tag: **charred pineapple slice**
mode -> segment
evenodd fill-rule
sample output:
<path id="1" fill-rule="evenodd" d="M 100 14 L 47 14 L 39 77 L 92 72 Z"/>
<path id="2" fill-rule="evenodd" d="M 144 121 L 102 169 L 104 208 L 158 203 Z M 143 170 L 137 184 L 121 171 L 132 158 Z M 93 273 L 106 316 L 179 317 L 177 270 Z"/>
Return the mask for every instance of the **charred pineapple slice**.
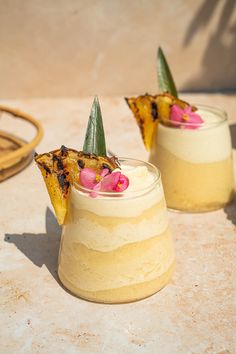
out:
<path id="1" fill-rule="evenodd" d="M 135 118 L 137 122 L 140 129 L 144 144 L 147 150 L 150 150 L 152 145 L 153 137 L 157 128 L 158 121 L 168 122 L 170 114 L 170 110 L 172 105 L 177 105 L 183 109 L 189 105 L 188 103 L 173 96 L 167 93 L 162 94 L 153 96 L 148 94 L 142 95 L 136 98 L 133 97 L 125 99 Z M 191 108 L 195 111 L 197 109 L 194 107 Z"/>
<path id="2" fill-rule="evenodd" d="M 68 197 L 70 185 L 68 173 L 65 173 L 63 169 L 58 168 L 58 161 L 54 157 L 52 153 L 47 153 L 35 156 L 35 160 L 41 172 L 43 177 L 53 206 L 55 211 L 58 222 L 61 225 L 64 221 L 68 207 Z"/>
<path id="3" fill-rule="evenodd" d="M 79 182 L 79 177 L 81 169 L 88 167 L 100 172 L 102 169 L 107 168 L 111 171 L 119 167 L 117 159 L 114 157 L 109 158 L 107 157 L 102 157 L 90 154 L 86 154 L 81 151 L 79 152 L 75 150 L 66 148 L 64 145 L 60 149 L 39 155 L 35 155 L 35 160 L 42 174 L 53 206 L 55 211 L 58 222 L 60 225 L 64 223 L 67 213 L 69 196 L 72 184 Z"/>
<path id="4" fill-rule="evenodd" d="M 158 122 L 158 113 L 156 101 L 155 97 L 147 94 L 134 98 L 126 98 L 126 102 L 133 113 L 139 127 L 145 147 L 150 150 L 152 143 L 153 136 L 155 132 Z"/>

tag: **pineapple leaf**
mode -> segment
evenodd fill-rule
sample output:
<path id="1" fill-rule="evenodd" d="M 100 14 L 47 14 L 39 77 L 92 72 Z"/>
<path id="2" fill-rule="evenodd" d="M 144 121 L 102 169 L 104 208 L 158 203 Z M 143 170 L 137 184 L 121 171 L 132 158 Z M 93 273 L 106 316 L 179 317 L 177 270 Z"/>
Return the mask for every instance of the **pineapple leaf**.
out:
<path id="1" fill-rule="evenodd" d="M 103 125 L 102 116 L 99 101 L 97 96 L 95 96 L 91 110 L 91 111 L 87 127 L 85 139 L 83 147 L 83 151 L 84 153 L 93 154 L 100 156 L 106 156 L 106 147 L 104 130 Z"/>
<path id="2" fill-rule="evenodd" d="M 158 78 L 159 88 L 161 92 L 166 91 L 167 91 L 172 95 L 178 99 L 178 95 L 175 83 L 169 67 L 163 52 L 161 48 L 159 46 L 157 54 L 157 74 Z"/>

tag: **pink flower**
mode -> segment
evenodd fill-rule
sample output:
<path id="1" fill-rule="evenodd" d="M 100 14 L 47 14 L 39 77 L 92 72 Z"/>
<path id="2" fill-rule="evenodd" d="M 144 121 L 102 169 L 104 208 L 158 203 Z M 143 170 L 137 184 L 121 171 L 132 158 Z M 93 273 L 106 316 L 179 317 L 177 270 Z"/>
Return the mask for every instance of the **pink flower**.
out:
<path id="1" fill-rule="evenodd" d="M 128 178 L 119 171 L 110 173 L 108 169 L 103 169 L 100 174 L 92 169 L 88 168 L 83 168 L 80 173 L 80 181 L 81 185 L 85 187 L 94 191 L 90 194 L 92 197 L 96 197 L 98 191 L 105 192 L 121 192 L 128 188 L 129 184 Z"/>
<path id="2" fill-rule="evenodd" d="M 170 115 L 170 119 L 173 123 L 177 122 L 178 123 L 184 123 L 183 125 L 179 124 L 175 125 L 178 126 L 182 128 L 186 127 L 188 129 L 196 129 L 200 127 L 204 122 L 202 118 L 197 113 L 193 112 L 192 111 L 192 107 L 190 106 L 185 107 L 187 108 L 182 109 L 177 105 L 173 105 L 171 109 Z"/>

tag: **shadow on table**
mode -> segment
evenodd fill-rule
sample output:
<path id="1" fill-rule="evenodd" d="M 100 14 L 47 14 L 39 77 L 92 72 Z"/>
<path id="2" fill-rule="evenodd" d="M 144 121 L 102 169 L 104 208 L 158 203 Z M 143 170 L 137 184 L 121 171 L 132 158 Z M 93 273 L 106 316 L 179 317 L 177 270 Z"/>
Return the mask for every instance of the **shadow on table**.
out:
<path id="1" fill-rule="evenodd" d="M 236 149 L 236 124 L 232 124 L 231 126 L 230 124 L 230 132 L 231 136 L 232 144 L 233 149 Z"/>
<path id="2" fill-rule="evenodd" d="M 60 241 L 61 227 L 59 226 L 55 217 L 51 210 L 47 207 L 45 216 L 46 226 L 46 233 L 42 233 L 36 234 L 32 233 L 14 234 L 5 234 L 5 241 L 9 243 L 13 243 L 21 252 L 37 266 L 41 268 L 44 263 L 54 278 L 58 281 L 57 270 L 57 264 Z"/>
<path id="3" fill-rule="evenodd" d="M 224 211 L 227 216 L 227 219 L 231 221 L 235 226 L 236 224 L 236 199 L 234 196 L 234 200 L 228 205 L 224 208 Z"/>
<path id="4" fill-rule="evenodd" d="M 236 196 L 235 196 L 233 201 L 228 205 L 224 208 L 224 212 L 226 213 L 227 217 L 227 219 L 231 221 L 235 226 L 236 224 Z M 236 124 L 232 124 L 231 126 L 230 124 L 230 132 L 231 136 L 232 144 L 233 149 L 236 149 Z"/>

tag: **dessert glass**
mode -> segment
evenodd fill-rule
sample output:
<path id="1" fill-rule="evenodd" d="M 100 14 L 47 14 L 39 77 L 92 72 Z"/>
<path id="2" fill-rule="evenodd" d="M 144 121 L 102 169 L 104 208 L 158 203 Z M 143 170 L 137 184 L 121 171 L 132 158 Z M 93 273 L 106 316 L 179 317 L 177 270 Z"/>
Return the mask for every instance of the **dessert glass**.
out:
<path id="1" fill-rule="evenodd" d="M 182 123 L 172 122 L 168 121 L 168 125 L 160 123 L 158 127 L 158 131 L 149 160 L 161 170 L 163 185 L 168 208 L 191 212 L 202 212 L 214 210 L 224 207 L 227 203 L 231 201 L 234 195 L 234 186 L 233 169 L 231 140 L 226 113 L 220 109 L 202 105 L 197 105 L 198 109 L 197 113 L 204 119 L 204 125 L 196 129 L 190 129 L 185 126 L 186 123 Z"/>
<path id="2" fill-rule="evenodd" d="M 67 221 L 63 228 L 59 257 L 58 273 L 62 284 L 75 295 L 92 301 L 104 303 L 124 303 L 142 299 L 155 293 L 165 286 L 170 279 L 174 268 L 175 260 L 173 244 L 168 224 L 165 199 L 162 186 L 160 174 L 156 167 L 151 164 L 132 159 L 119 159 L 122 170 L 130 179 L 130 184 L 127 190 L 118 193 L 114 192 L 98 192 L 96 199 L 90 196 L 90 190 L 78 185 L 72 188 Z M 129 177 L 134 170 L 135 174 L 133 179 Z M 143 188 L 144 178 L 146 182 Z"/>

